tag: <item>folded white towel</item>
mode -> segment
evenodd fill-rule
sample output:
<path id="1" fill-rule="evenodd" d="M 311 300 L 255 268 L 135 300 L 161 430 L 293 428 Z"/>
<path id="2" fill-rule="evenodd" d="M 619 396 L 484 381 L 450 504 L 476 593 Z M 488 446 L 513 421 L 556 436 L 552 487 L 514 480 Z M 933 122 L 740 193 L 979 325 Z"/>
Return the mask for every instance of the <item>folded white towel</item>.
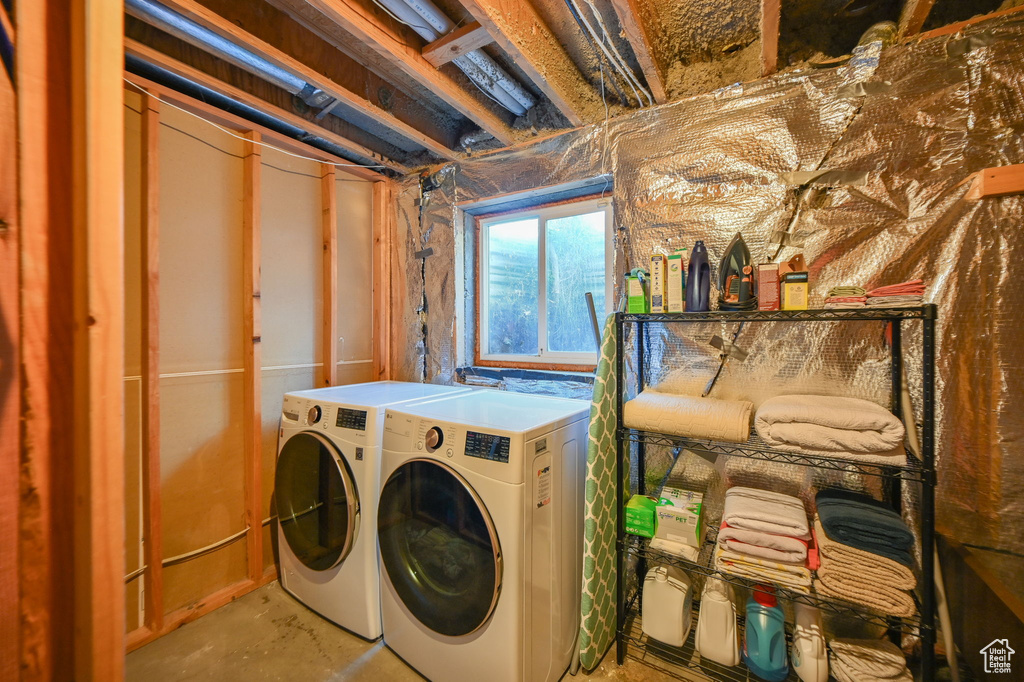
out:
<path id="1" fill-rule="evenodd" d="M 665 393 L 648 389 L 642 392 L 635 398 L 625 403 L 623 413 L 623 424 L 629 428 L 694 438 L 728 442 L 746 442 L 749 438 L 752 403 L 745 401 L 731 401 Z"/>
<path id="2" fill-rule="evenodd" d="M 872 402 L 854 398 L 814 395 L 785 395 L 766 400 L 757 411 L 755 418 L 755 428 L 763 440 L 770 446 L 789 451 L 823 455 L 869 453 L 889 453 L 902 446 L 905 431 L 902 422 L 886 409 Z"/>
<path id="3" fill-rule="evenodd" d="M 794 497 L 775 492 L 743 487 L 732 487 L 726 493 L 722 521 L 735 529 L 748 530 L 809 540 L 811 536 L 807 515 L 802 501 Z"/>
<path id="4" fill-rule="evenodd" d="M 797 538 L 725 526 L 720 529 L 717 540 L 725 549 L 778 562 L 802 565 L 806 564 L 807 554 L 807 543 Z"/>
<path id="5" fill-rule="evenodd" d="M 715 549 L 715 566 L 720 571 L 755 581 L 776 584 L 809 595 L 812 582 L 811 572 L 806 568 L 792 565 L 773 562 L 729 551 L 720 546 Z"/>
<path id="6" fill-rule="evenodd" d="M 893 642 L 877 639 L 847 639 L 839 638 L 829 642 L 829 647 L 832 651 L 833 672 L 839 680 L 852 682 L 895 681 L 912 680 L 902 651 Z"/>

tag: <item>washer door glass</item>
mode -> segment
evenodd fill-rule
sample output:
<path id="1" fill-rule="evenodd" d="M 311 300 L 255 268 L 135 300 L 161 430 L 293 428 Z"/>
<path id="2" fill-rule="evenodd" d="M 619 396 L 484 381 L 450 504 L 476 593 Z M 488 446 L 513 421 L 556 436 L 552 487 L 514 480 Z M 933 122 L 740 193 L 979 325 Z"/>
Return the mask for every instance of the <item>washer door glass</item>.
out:
<path id="1" fill-rule="evenodd" d="M 358 497 L 350 470 L 333 445 L 324 437 L 317 433 L 303 432 L 288 438 L 280 453 L 275 474 L 275 493 L 279 524 L 290 549 L 303 564 L 313 570 L 326 570 L 335 566 L 346 558 L 353 544 L 359 509 Z"/>
<path id="2" fill-rule="evenodd" d="M 382 488 L 378 512 L 378 532 L 381 561 L 394 588 L 409 611 L 428 628 L 443 635 L 460 636 L 473 632 L 486 622 L 495 607 L 500 590 L 502 569 L 501 551 L 494 525 L 481 500 L 465 479 L 448 467 L 433 460 L 417 459 L 407 462 L 393 472 Z"/>

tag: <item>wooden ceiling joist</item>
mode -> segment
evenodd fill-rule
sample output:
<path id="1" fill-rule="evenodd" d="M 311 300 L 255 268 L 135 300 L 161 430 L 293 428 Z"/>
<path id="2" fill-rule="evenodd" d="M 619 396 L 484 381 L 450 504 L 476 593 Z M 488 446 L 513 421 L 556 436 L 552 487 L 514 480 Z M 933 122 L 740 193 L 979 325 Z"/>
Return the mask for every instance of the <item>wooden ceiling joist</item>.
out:
<path id="1" fill-rule="evenodd" d="M 911 36 L 920 33 L 936 0 L 906 0 L 901 11 L 899 22 L 899 35 L 902 37 Z"/>
<path id="2" fill-rule="evenodd" d="M 647 83 L 649 89 L 657 104 L 665 103 L 667 99 L 663 76 L 654 57 L 652 45 L 645 26 L 643 25 L 637 0 L 610 0 L 620 24 L 631 47 Z"/>
<path id="3" fill-rule="evenodd" d="M 130 38 L 125 38 L 125 53 L 248 106 L 258 109 L 283 122 L 326 140 L 356 156 L 370 160 L 394 171 L 404 174 L 410 172 L 410 168 L 369 148 L 354 142 L 314 123 L 298 115 L 275 106 L 233 85 L 224 82 L 198 69 L 170 57 L 150 47 Z"/>
<path id="4" fill-rule="evenodd" d="M 392 30 L 367 15 L 365 10 L 349 0 L 306 0 L 310 4 L 366 45 L 371 47 L 398 70 L 419 81 L 460 113 L 471 120 L 504 144 L 510 144 L 514 138 L 510 125 L 481 100 L 485 95 L 472 95 L 449 76 L 431 65 L 422 55 L 419 47 L 411 45 Z"/>
<path id="5" fill-rule="evenodd" d="M 432 65 L 437 68 L 471 51 L 482 47 L 494 41 L 485 28 L 478 22 L 474 21 L 454 30 L 448 34 L 425 46 L 421 52 L 422 56 Z"/>
<path id="6" fill-rule="evenodd" d="M 781 0 L 761 0 L 760 17 L 761 47 L 761 53 L 760 60 L 762 77 L 774 73 L 777 69 L 779 35 L 780 31 Z"/>
<path id="7" fill-rule="evenodd" d="M 348 81 L 353 87 L 366 83 L 367 69 L 343 54 L 278 10 L 255 3 L 226 2 L 221 0 L 162 0 L 162 4 L 223 37 L 256 53 L 268 61 L 306 81 L 352 109 L 375 120 L 393 132 L 445 159 L 451 160 L 456 157 L 450 147 L 457 143 L 438 126 L 433 123 L 409 101 L 396 108 L 395 93 L 391 98 L 389 111 L 317 70 L 330 70 Z M 273 45 L 239 26 L 247 26 L 265 35 L 272 34 L 280 38 Z M 402 111 L 405 121 L 391 112 Z M 343 70 L 338 68 L 338 60 L 345 62 Z M 316 70 L 309 64 L 318 65 Z M 401 94 L 399 98 L 410 99 Z"/>
<path id="8" fill-rule="evenodd" d="M 586 96 L 594 91 L 529 0 L 460 0 L 472 16 L 486 28 L 497 43 L 527 75 L 536 87 L 540 89 L 572 125 L 578 126 L 590 122 L 588 112 L 592 100 Z"/>

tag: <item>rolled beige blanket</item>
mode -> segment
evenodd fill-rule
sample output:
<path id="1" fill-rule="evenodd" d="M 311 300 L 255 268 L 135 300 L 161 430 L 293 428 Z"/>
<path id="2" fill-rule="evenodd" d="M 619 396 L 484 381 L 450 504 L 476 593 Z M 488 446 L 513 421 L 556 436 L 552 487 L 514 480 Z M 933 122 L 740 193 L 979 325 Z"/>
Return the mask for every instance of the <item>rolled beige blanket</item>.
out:
<path id="1" fill-rule="evenodd" d="M 635 398 L 625 403 L 623 414 L 624 425 L 629 428 L 700 439 L 739 443 L 748 441 L 750 430 L 750 418 L 753 406 L 749 401 L 730 401 L 664 393 L 648 389 L 642 392 Z"/>

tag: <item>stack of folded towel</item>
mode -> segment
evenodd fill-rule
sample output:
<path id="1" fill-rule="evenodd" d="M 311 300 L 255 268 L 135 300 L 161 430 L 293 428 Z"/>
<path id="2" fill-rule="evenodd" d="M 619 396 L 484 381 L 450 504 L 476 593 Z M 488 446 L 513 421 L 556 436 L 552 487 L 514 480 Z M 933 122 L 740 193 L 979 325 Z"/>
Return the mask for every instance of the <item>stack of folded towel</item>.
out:
<path id="1" fill-rule="evenodd" d="M 773 583 L 797 591 L 809 593 L 812 582 L 811 573 L 807 566 L 808 556 L 808 542 L 811 537 L 807 516 L 802 502 L 797 498 L 779 493 L 744 487 L 732 487 L 726 493 L 722 522 L 715 554 L 716 567 L 721 571 L 752 580 Z"/>
<path id="2" fill-rule="evenodd" d="M 824 304 L 824 308 L 852 309 L 865 307 L 867 299 L 866 292 L 863 288 L 854 286 L 838 286 L 830 289 Z"/>
<path id="3" fill-rule="evenodd" d="M 925 286 L 923 280 L 917 279 L 902 283 L 877 288 L 867 292 L 867 305 L 878 307 L 910 307 L 922 305 Z"/>
<path id="4" fill-rule="evenodd" d="M 912 682 L 913 677 L 906 665 L 906 660 L 901 650 L 894 643 L 884 640 L 862 639 L 835 639 L 830 642 L 832 675 L 841 682 Z"/>
<path id="5" fill-rule="evenodd" d="M 916 586 L 916 578 L 911 568 L 914 538 L 904 521 L 895 511 L 869 496 L 845 490 L 828 489 L 820 491 L 816 497 L 818 515 L 815 521 L 815 537 L 820 561 L 814 588 L 820 594 L 867 606 L 885 614 L 908 618 L 917 611 L 910 591 Z"/>
<path id="6" fill-rule="evenodd" d="M 774 397 L 763 402 L 756 413 L 754 423 L 758 435 L 771 447 L 785 451 L 840 458 L 875 464 L 902 466 L 907 461 L 903 444 L 905 430 L 901 421 L 886 409 L 872 402 L 854 398 L 814 395 L 788 395 Z"/>

